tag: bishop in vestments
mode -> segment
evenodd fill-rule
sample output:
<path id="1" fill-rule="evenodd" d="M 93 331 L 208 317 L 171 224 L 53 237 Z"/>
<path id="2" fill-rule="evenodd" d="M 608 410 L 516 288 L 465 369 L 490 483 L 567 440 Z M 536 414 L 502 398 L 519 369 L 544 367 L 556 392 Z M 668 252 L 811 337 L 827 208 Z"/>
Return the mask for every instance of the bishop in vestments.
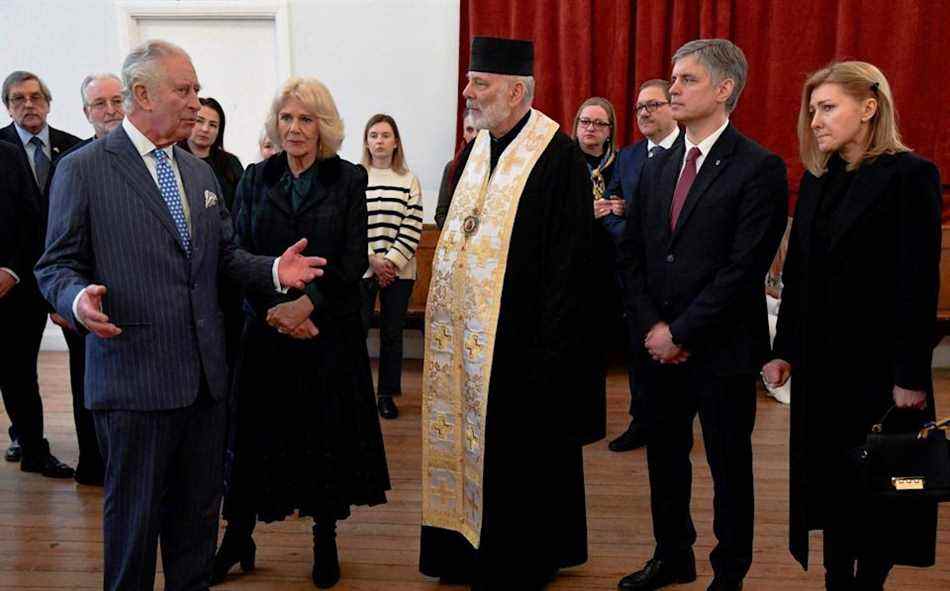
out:
<path id="1" fill-rule="evenodd" d="M 592 194 L 590 178 L 581 153 L 556 122 L 533 108 L 533 45 L 526 41 L 475 37 L 464 96 L 480 133 L 460 154 L 451 206 L 435 253 L 427 310 L 423 394 L 423 523 L 420 566 L 423 573 L 453 582 L 469 582 L 474 589 L 541 589 L 561 568 L 586 562 L 587 545 L 582 446 L 605 436 L 605 391 L 601 349 L 591 345 L 598 322 L 595 294 L 590 293 Z"/>

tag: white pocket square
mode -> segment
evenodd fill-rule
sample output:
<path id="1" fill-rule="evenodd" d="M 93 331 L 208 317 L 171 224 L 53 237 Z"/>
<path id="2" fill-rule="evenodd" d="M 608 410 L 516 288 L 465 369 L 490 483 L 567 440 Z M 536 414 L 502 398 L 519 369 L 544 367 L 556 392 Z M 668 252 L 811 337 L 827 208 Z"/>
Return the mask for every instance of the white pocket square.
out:
<path id="1" fill-rule="evenodd" d="M 204 194 L 205 198 L 205 207 L 209 208 L 217 205 L 218 200 L 218 196 L 212 191 L 206 190 Z"/>

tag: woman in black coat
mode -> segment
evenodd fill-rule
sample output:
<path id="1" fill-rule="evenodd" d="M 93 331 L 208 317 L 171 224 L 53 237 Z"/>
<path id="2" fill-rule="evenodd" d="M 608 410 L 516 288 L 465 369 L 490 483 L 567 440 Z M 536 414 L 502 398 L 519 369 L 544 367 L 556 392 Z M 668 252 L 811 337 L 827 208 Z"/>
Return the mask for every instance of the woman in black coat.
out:
<path id="1" fill-rule="evenodd" d="M 869 430 L 891 409 L 887 429 L 913 430 L 934 416 L 931 359 L 938 296 L 941 229 L 941 194 L 937 168 L 901 144 L 889 84 L 879 69 L 864 62 L 840 62 L 814 73 L 805 84 L 799 121 L 800 150 L 807 171 L 802 180 L 783 275 L 784 287 L 774 348 L 776 358 L 762 369 L 767 383 L 782 384 L 791 375 L 790 550 L 797 560 L 807 569 L 809 530 L 823 530 L 827 589 L 881 590 L 893 564 L 925 566 L 934 564 L 937 506 L 932 502 L 910 502 L 876 505 L 862 496 L 850 476 L 849 452 L 864 442 Z"/>
<path id="2" fill-rule="evenodd" d="M 245 299 L 247 315 L 236 379 L 238 413 L 235 461 L 223 513 L 229 524 L 213 565 L 214 582 L 219 582 L 238 561 L 246 572 L 254 567 L 255 546 L 251 536 L 257 519 L 267 522 L 281 520 L 297 511 L 315 518 L 313 583 L 322 588 L 332 587 L 341 577 L 335 540 L 335 521 L 349 517 L 350 506 L 384 504 L 389 480 L 371 380 L 369 360 L 360 317 L 360 279 L 368 265 L 367 248 L 366 170 L 335 155 L 342 140 L 342 125 L 330 92 L 317 79 L 289 79 L 275 99 L 267 125 L 272 137 L 278 138 L 284 151 L 248 168 L 237 190 L 235 224 L 243 248 L 258 255 L 279 251 L 303 237 L 308 240 L 306 251 L 327 258 L 324 274 L 301 291 Z"/>
<path id="3" fill-rule="evenodd" d="M 590 353 L 593 357 L 595 370 L 592 384 L 594 392 L 602 392 L 606 386 L 606 377 L 609 349 L 615 343 L 623 343 L 625 336 L 620 286 L 617 270 L 617 253 L 614 239 L 602 222 L 601 218 L 623 206 L 623 200 L 607 200 L 606 189 L 610 184 L 615 170 L 616 152 L 613 139 L 615 132 L 616 118 L 615 109 L 609 101 L 601 97 L 590 97 L 580 105 L 573 122 L 572 137 L 583 155 L 591 176 L 594 217 L 592 221 L 592 251 L 591 286 L 588 299 Z"/>

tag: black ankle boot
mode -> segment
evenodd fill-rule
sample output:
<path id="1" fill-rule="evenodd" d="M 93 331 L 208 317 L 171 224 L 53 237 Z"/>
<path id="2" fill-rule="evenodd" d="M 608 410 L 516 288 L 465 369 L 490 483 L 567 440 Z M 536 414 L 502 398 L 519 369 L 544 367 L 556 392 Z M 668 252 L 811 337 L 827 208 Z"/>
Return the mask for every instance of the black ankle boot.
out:
<path id="1" fill-rule="evenodd" d="M 336 521 L 331 519 L 317 521 L 313 528 L 314 550 L 314 563 L 312 573 L 312 579 L 315 586 L 322 589 L 331 588 L 339 581 L 341 575 L 336 540 Z"/>
<path id="2" fill-rule="evenodd" d="M 239 562 L 244 573 L 253 571 L 255 567 L 256 546 L 249 532 L 245 530 L 240 532 L 229 527 L 226 531 L 222 541 L 213 559 L 211 585 L 215 585 L 223 582 L 230 569 Z"/>

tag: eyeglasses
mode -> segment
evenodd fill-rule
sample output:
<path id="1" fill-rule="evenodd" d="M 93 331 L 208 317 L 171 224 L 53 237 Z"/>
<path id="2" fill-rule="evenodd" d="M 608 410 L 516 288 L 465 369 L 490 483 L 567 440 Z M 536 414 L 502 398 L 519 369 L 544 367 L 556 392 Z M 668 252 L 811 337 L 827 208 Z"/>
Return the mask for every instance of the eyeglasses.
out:
<path id="1" fill-rule="evenodd" d="M 121 109 L 123 105 L 123 99 L 120 97 L 116 97 L 107 101 L 106 99 L 99 99 L 91 103 L 89 106 L 92 110 L 101 110 L 106 109 L 107 105 L 111 105 L 115 109 Z"/>
<path id="2" fill-rule="evenodd" d="M 34 93 L 29 95 L 23 95 L 17 94 L 10 97 L 10 102 L 13 106 L 18 107 L 23 106 L 28 100 L 34 104 L 42 104 L 46 103 L 46 97 L 40 93 Z"/>
<path id="3" fill-rule="evenodd" d="M 637 115 L 641 115 L 645 111 L 646 114 L 651 114 L 656 111 L 661 107 L 670 104 L 666 101 L 651 101 L 635 105 L 635 111 Z"/>
<path id="4" fill-rule="evenodd" d="M 592 126 L 599 130 L 612 126 L 609 122 L 597 119 L 581 118 L 578 121 L 578 126 L 581 127 L 588 128 Z"/>

